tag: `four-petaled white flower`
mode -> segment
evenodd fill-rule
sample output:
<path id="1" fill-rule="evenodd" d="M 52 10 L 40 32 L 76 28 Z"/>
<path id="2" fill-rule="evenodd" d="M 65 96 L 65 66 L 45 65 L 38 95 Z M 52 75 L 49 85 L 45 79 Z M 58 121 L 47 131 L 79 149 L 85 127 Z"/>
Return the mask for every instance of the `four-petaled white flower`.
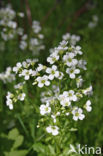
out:
<path id="1" fill-rule="evenodd" d="M 44 75 L 45 76 L 41 77 L 40 76 L 36 78 L 38 79 L 36 79 L 38 83 L 38 87 L 42 88 L 44 85 L 49 86 L 50 85 L 50 81 L 48 81 L 48 76 Z"/>
<path id="2" fill-rule="evenodd" d="M 50 57 L 47 58 L 47 62 L 49 62 L 51 64 L 55 63 L 58 59 L 59 61 L 59 56 L 57 52 L 55 52 L 51 54 Z"/>
<path id="3" fill-rule="evenodd" d="M 83 110 L 81 108 L 75 107 L 74 107 L 72 111 L 73 116 L 73 120 L 77 121 L 79 118 L 79 120 L 83 120 L 85 117 L 85 115 L 81 113 L 83 113 Z"/>
<path id="4" fill-rule="evenodd" d="M 49 114 L 51 112 L 51 108 L 48 103 L 46 105 L 42 104 L 40 107 L 40 114 L 42 115 Z"/>
<path id="5" fill-rule="evenodd" d="M 47 132 L 50 133 L 55 136 L 59 134 L 59 128 L 56 126 L 48 126 L 46 129 Z"/>
<path id="6" fill-rule="evenodd" d="M 67 68 L 66 71 L 66 73 L 68 73 L 71 79 L 75 79 L 76 76 L 75 75 L 80 73 L 80 70 L 75 68 L 76 67 L 70 67 L 72 68 Z"/>
<path id="7" fill-rule="evenodd" d="M 68 97 L 70 101 L 77 101 L 77 96 L 73 93 L 76 93 L 72 90 L 68 90 L 70 91 L 65 91 L 62 93 Z"/>
<path id="8" fill-rule="evenodd" d="M 24 69 L 21 74 L 18 75 L 20 76 L 24 76 L 24 77 L 25 80 L 29 80 L 30 76 L 32 73 L 33 72 L 32 69 L 26 70 L 28 69 Z"/>
<path id="9" fill-rule="evenodd" d="M 56 78 L 59 77 L 59 71 L 57 71 L 57 66 L 53 65 L 52 68 L 48 68 L 46 69 L 46 73 L 51 74 L 47 77 L 51 80 L 53 80 L 55 76 Z"/>
<path id="10" fill-rule="evenodd" d="M 72 53 L 65 53 L 67 54 L 63 56 L 63 60 L 66 64 L 67 66 L 72 67 L 70 66 L 74 66 L 78 63 L 77 59 L 74 59 L 74 55 L 75 57 L 74 53 L 70 52 Z"/>
<path id="11" fill-rule="evenodd" d="M 60 104 L 64 107 L 72 105 L 71 104 L 71 103 L 68 97 L 64 98 L 66 99 L 60 101 Z"/>
<path id="12" fill-rule="evenodd" d="M 18 95 L 18 100 L 23 101 L 24 101 L 26 94 L 24 93 L 22 93 Z"/>
<path id="13" fill-rule="evenodd" d="M 77 54 L 82 55 L 84 53 L 81 51 L 81 47 L 79 46 L 71 46 L 73 53 L 74 51 L 75 57 Z"/>
<path id="14" fill-rule="evenodd" d="M 19 70 L 22 66 L 22 65 L 19 61 L 14 68 L 13 66 L 13 71 L 17 74 Z"/>
<path id="15" fill-rule="evenodd" d="M 41 64 L 38 64 L 37 71 L 39 72 L 45 69 L 45 66 Z"/>

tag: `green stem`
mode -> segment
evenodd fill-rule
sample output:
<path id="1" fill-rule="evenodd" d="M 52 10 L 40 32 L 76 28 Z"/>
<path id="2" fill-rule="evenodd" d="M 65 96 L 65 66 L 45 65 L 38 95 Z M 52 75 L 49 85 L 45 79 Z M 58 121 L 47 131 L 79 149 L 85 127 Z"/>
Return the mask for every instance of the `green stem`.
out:
<path id="1" fill-rule="evenodd" d="M 27 137 L 28 135 L 28 131 L 25 126 L 20 116 L 18 115 L 16 116 L 20 123 L 26 135 Z"/>

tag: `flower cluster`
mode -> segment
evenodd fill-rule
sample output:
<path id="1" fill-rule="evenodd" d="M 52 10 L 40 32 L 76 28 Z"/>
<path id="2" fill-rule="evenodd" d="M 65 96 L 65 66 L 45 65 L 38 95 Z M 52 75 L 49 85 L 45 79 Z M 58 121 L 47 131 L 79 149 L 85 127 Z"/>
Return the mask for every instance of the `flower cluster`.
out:
<path id="1" fill-rule="evenodd" d="M 24 80 L 29 80 L 31 75 L 33 78 L 36 74 L 37 75 L 38 72 L 35 70 L 31 69 L 38 61 L 38 59 L 26 59 L 26 61 L 20 62 L 17 63 L 15 67 L 13 67 L 13 73 L 14 71 L 16 75 L 17 73 L 19 77 L 24 77 Z"/>
<path id="2" fill-rule="evenodd" d="M 26 50 L 26 49 L 30 50 L 33 54 L 34 55 L 38 55 L 41 49 L 42 51 L 45 47 L 43 44 L 44 35 L 42 34 L 41 33 L 41 27 L 39 22 L 37 21 L 33 21 L 32 26 L 31 33 L 32 31 L 31 36 L 29 36 L 26 34 L 25 34 L 21 37 L 20 46 L 19 46 L 21 50 Z"/>
<path id="3" fill-rule="evenodd" d="M 93 28 L 97 26 L 98 22 L 98 16 L 97 15 L 93 15 L 92 17 L 92 21 L 88 23 L 88 27 L 92 29 Z"/>
<path id="4" fill-rule="evenodd" d="M 32 23 L 32 28 L 30 29 L 30 33 L 26 34 L 24 33 L 24 29 L 21 27 L 19 27 L 20 23 L 19 25 L 17 21 L 16 20 L 17 16 L 21 17 L 19 18 L 24 18 L 24 13 L 21 12 L 17 13 L 12 9 L 11 5 L 7 5 L 5 8 L 1 8 L 0 11 L 0 24 L 1 30 L 0 34 L 2 39 L 4 42 L 5 44 L 5 42 L 10 40 L 15 41 L 17 42 L 18 38 L 19 35 L 19 43 L 18 41 L 19 45 L 19 50 L 25 51 L 29 51 L 32 52 L 33 55 L 38 55 L 41 50 L 45 49 L 45 46 L 43 44 L 44 35 L 41 33 L 42 29 L 40 25 L 40 22 L 34 20 Z"/>
<path id="5" fill-rule="evenodd" d="M 69 41 L 70 44 L 72 45 L 76 45 L 76 43 L 80 41 L 80 36 L 73 34 L 72 36 L 70 33 L 66 33 L 65 36 L 64 34 L 62 38 L 64 39 L 62 40 Z"/>
<path id="6" fill-rule="evenodd" d="M 83 83 L 84 81 L 82 77 L 83 70 L 87 70 L 86 65 L 86 61 L 81 59 L 81 56 L 83 53 L 80 46 L 75 46 L 70 43 L 68 48 L 68 41 L 62 40 L 64 41 L 60 42 L 59 46 L 51 50 L 51 55 L 47 58 L 47 62 L 51 65 L 51 67 L 47 67 L 45 70 L 46 75 L 43 75 L 40 80 L 41 82 L 37 81 L 38 87 L 42 88 L 45 84 L 45 86 L 50 86 L 48 90 L 49 91 L 42 92 L 41 96 L 41 100 L 42 104 L 40 107 L 40 112 L 42 116 L 44 122 L 46 119 L 46 122 L 50 124 L 48 126 L 46 129 L 47 132 L 52 134 L 53 135 L 57 135 L 59 134 L 60 126 L 60 121 L 61 115 L 66 120 L 68 115 L 68 119 L 72 117 L 73 121 L 83 120 L 85 117 L 85 113 L 86 111 L 90 112 L 92 109 L 91 105 L 91 101 L 87 99 L 92 93 L 92 85 L 88 88 L 82 89 Z M 85 100 L 84 105 L 81 101 L 85 95 Z M 44 82 L 44 85 L 40 84 Z M 44 77 L 46 77 L 45 81 Z M 36 80 L 38 79 L 37 77 Z"/>
<path id="7" fill-rule="evenodd" d="M 17 15 L 22 18 L 23 16 L 24 18 L 24 14 L 22 13 L 20 13 L 16 14 L 16 13 L 12 8 L 10 5 L 8 5 L 4 8 L 1 8 L 0 11 L 0 25 L 2 28 L 1 34 L 1 38 L 5 41 L 9 40 L 14 39 L 15 36 L 19 33 L 19 29 L 16 21 L 15 20 L 16 15 Z"/>
<path id="8" fill-rule="evenodd" d="M 41 118 L 39 122 L 38 123 L 38 127 L 40 127 L 45 121 L 45 130 L 49 133 L 53 135 L 57 135 L 60 133 L 61 129 L 61 117 L 63 121 L 69 120 L 73 122 L 74 121 L 83 120 L 85 117 L 86 111 L 90 112 L 92 110 L 91 103 L 90 99 L 88 99 L 88 96 L 92 95 L 92 88 L 91 84 L 88 88 L 86 88 L 84 83 L 83 76 L 82 76 L 85 70 L 87 70 L 86 65 L 86 61 L 81 59 L 81 57 L 83 53 L 80 46 L 75 45 L 77 41 L 77 39 L 75 40 L 75 44 L 70 42 L 70 38 L 68 38 L 69 42 L 68 43 L 67 38 L 64 38 L 66 39 L 61 42 L 60 42 L 59 46 L 53 49 L 49 56 L 47 57 L 47 61 L 48 65 L 47 66 L 38 63 L 38 60 L 34 59 L 35 60 L 28 59 L 22 63 L 18 62 L 14 68 L 13 66 L 13 71 L 20 77 L 24 77 L 24 81 L 29 80 L 32 78 L 31 80 L 33 85 L 37 85 L 41 92 L 41 96 L 40 97 L 41 101 L 40 110 Z M 16 94 L 16 100 L 24 98 L 20 98 L 20 96 Z M 44 91 L 42 93 L 42 89 L 40 89 L 44 87 Z M 36 31 L 37 33 L 38 31 L 39 27 Z M 14 93 L 12 97 L 15 97 Z M 79 41 L 80 37 L 78 40 Z M 8 97 L 7 100 L 8 102 Z"/>
<path id="9" fill-rule="evenodd" d="M 26 82 L 21 82 L 23 83 L 20 83 L 14 86 L 15 90 L 15 94 L 14 94 L 10 92 L 7 93 L 6 100 L 6 104 L 9 108 L 11 110 L 14 108 L 13 103 L 15 103 L 19 100 L 20 101 L 24 101 L 26 94 L 22 92 L 23 86 L 25 83 Z"/>
<path id="10" fill-rule="evenodd" d="M 0 80 L 1 80 L 5 83 L 14 81 L 15 79 L 15 74 L 12 73 L 12 68 L 11 67 L 7 67 L 6 71 L 2 73 L 0 73 Z"/>

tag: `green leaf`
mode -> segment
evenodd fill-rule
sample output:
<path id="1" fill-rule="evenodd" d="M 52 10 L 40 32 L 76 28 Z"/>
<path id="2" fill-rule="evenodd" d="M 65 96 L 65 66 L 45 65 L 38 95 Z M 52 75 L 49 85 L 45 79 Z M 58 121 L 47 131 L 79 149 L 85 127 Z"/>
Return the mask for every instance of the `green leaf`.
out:
<path id="1" fill-rule="evenodd" d="M 3 153 L 6 155 L 4 156 L 26 156 L 28 152 L 27 150 L 20 150 L 18 151 L 12 151 L 8 153 L 8 152 Z"/>
<path id="2" fill-rule="evenodd" d="M 8 139 L 16 140 L 19 135 L 19 133 L 18 129 L 15 128 L 11 130 L 8 135 Z"/>
<path id="3" fill-rule="evenodd" d="M 33 146 L 33 150 L 39 153 L 39 152 L 44 153 L 46 152 L 46 148 L 43 144 L 39 143 L 35 143 Z"/>
<path id="4" fill-rule="evenodd" d="M 19 135 L 16 139 L 13 145 L 12 149 L 17 148 L 21 145 L 22 145 L 24 138 L 22 135 Z"/>
<path id="5" fill-rule="evenodd" d="M 78 129 L 74 128 L 72 128 L 68 131 L 78 131 Z"/>
<path id="6" fill-rule="evenodd" d="M 48 146 L 50 151 L 51 155 L 55 155 L 55 150 L 53 146 L 50 145 Z"/>

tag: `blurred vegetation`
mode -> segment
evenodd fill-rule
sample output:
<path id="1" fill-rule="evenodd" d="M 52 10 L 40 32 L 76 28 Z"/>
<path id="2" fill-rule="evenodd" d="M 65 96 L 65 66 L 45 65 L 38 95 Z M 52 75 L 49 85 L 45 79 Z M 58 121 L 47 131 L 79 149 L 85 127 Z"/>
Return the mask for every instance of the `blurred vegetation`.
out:
<path id="1" fill-rule="evenodd" d="M 44 41 L 47 48 L 40 54 L 39 58 L 42 63 L 46 63 L 46 58 L 49 53 L 49 49 L 56 46 L 62 38 L 62 35 L 68 32 L 82 36 L 81 37 L 80 45 L 81 45 L 84 53 L 84 57 L 88 63 L 88 67 L 87 78 L 92 83 L 93 87 L 93 94 L 92 101 L 93 111 L 87 115 L 84 121 L 80 121 L 79 126 L 77 132 L 73 132 L 73 136 L 75 141 L 83 145 L 94 146 L 98 146 L 103 148 L 103 94 L 103 48 L 103 0 L 89 0 L 91 1 L 84 0 L 80 1 L 72 0 L 45 0 L 47 1 L 41 0 L 27 0 L 31 11 L 32 19 L 40 21 L 42 26 L 45 37 Z M 35 140 L 35 136 L 39 137 L 39 134 L 36 135 L 37 131 L 36 127 L 37 119 L 38 118 L 35 114 L 31 114 L 31 121 L 28 121 L 27 117 L 24 124 L 21 119 L 18 112 L 16 115 L 14 111 L 9 111 L 5 104 L 5 97 L 7 90 L 11 87 L 10 84 L 7 86 L 0 81 L 0 156 L 26 156 L 24 155 L 32 156 L 36 156 L 36 152 L 44 152 L 44 156 L 47 148 L 44 145 Z M 15 45 L 11 43 L 11 47 L 6 46 L 5 54 L 1 52 L 0 57 L 0 72 L 3 72 L 7 66 L 14 66 L 17 61 L 25 60 L 25 58 L 32 57 L 32 55 L 27 53 L 26 54 L 18 52 L 17 53 L 15 49 Z M 12 4 L 14 10 L 18 11 L 22 11 L 26 13 L 26 0 L 18 0 L 16 1 L 12 0 L 8 1 L 6 0 L 0 4 L 5 5 L 9 3 Z M 87 24 L 91 21 L 92 15 L 97 15 L 99 19 L 98 25 L 95 28 L 89 29 Z M 23 27 L 25 27 L 25 31 L 29 33 L 30 25 L 28 21 L 28 17 L 26 16 L 24 21 L 17 21 L 22 23 Z M 47 151 L 53 153 L 54 153 L 52 146 L 49 145 Z M 67 136 L 68 141 L 71 136 Z M 32 146 L 35 151 L 31 150 Z M 68 143 L 65 148 L 68 148 Z M 14 126 L 14 120 L 16 124 Z"/>

